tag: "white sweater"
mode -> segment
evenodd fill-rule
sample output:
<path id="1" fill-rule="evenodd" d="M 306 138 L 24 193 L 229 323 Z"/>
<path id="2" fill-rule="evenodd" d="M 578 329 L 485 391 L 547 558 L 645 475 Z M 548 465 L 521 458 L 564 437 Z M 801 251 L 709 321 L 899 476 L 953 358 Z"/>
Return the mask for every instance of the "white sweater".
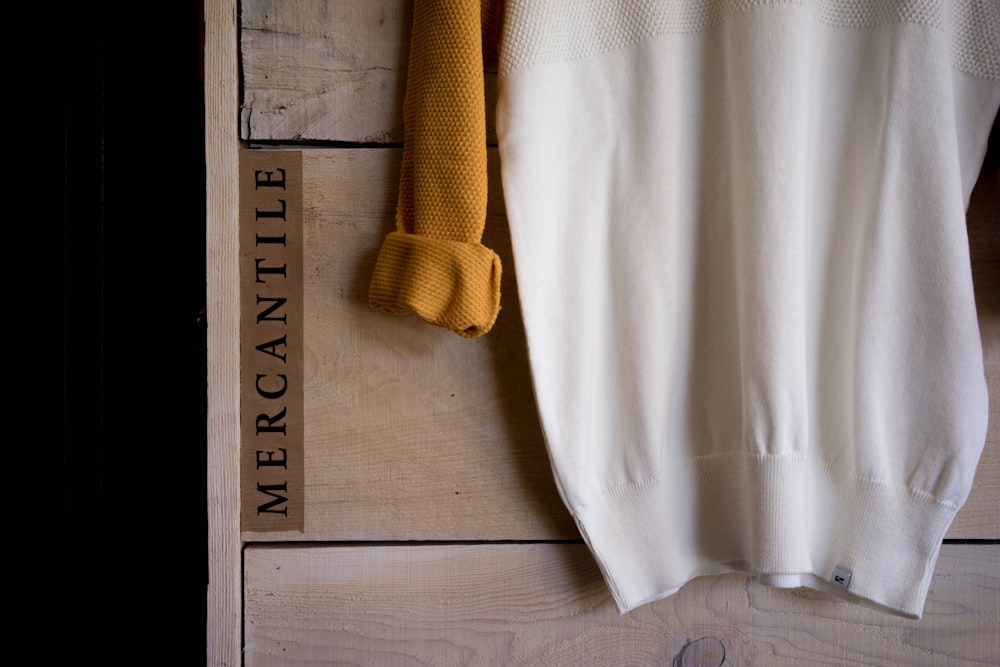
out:
<path id="1" fill-rule="evenodd" d="M 909 617 L 920 617 L 943 537 L 970 489 L 987 428 L 987 395 L 964 216 L 1000 102 L 1000 1 L 987 0 L 507 0 L 501 44 L 497 120 L 504 193 L 538 408 L 557 483 L 622 612 L 673 593 L 694 577 L 742 569 L 777 587 L 811 586 Z"/>

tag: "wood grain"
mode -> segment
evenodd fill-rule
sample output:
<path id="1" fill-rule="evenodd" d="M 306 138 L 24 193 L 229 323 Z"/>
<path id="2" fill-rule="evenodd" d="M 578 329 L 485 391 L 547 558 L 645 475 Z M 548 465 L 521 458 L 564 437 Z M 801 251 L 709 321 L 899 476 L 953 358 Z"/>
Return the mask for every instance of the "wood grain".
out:
<path id="1" fill-rule="evenodd" d="M 366 0 L 362 2 L 339 2 L 335 0 L 246 0 L 241 3 L 241 42 L 243 85 L 240 137 L 250 141 L 392 143 L 403 142 L 402 103 L 406 80 L 411 16 L 411 0 Z M 494 114 L 496 99 L 496 63 L 485 64 L 488 140 L 495 145 Z"/>
<path id="2" fill-rule="evenodd" d="M 235 128 L 238 82 L 236 41 L 237 35 L 236 0 L 208 0 L 204 3 L 205 35 L 206 173 L 207 349 L 208 412 L 207 417 L 207 478 L 208 564 L 206 649 L 208 666 L 233 666 L 240 665 L 241 579 L 239 519 L 239 361 L 238 178 L 238 141 Z"/>
<path id="3" fill-rule="evenodd" d="M 724 647 L 724 665 L 777 667 L 811 665 L 846 665 L 927 667 L 996 665 L 1000 659 L 1000 546 L 944 546 L 921 620 L 901 619 L 809 589 L 780 590 L 759 585 L 750 577 L 741 573 L 695 579 L 674 596 L 619 616 L 595 566 L 582 544 L 495 544 L 414 546 L 251 547 L 246 550 L 245 653 L 246 665 L 320 664 L 335 665 L 665 665 L 702 664 Z"/>
<path id="4" fill-rule="evenodd" d="M 282 0 L 257 0 L 242 3 L 241 41 L 244 84 L 241 111 L 241 137 L 253 140 L 284 139 L 305 140 L 330 139 L 364 142 L 397 141 L 402 131 L 401 99 L 404 91 L 411 3 L 387 0 L 359 2 L 286 2 Z"/>
<path id="5" fill-rule="evenodd" d="M 306 528 L 303 535 L 254 533 L 253 540 L 289 540 L 534 539 L 575 538 L 579 536 L 555 489 L 533 397 L 500 190 L 496 150 L 490 150 L 491 179 L 486 241 L 504 261 L 503 308 L 493 332 L 472 342 L 412 317 L 394 317 L 369 308 L 367 290 L 375 256 L 385 234 L 393 228 L 399 150 L 331 150 L 304 151 L 304 275 Z"/>

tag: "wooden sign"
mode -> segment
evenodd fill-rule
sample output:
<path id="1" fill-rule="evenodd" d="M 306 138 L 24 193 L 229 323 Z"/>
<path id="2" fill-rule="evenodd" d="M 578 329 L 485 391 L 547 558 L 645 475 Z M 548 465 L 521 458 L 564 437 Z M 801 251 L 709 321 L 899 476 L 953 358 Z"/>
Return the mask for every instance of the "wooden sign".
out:
<path id="1" fill-rule="evenodd" d="M 302 244 L 302 157 L 300 152 L 245 150 L 240 155 L 240 223 L 241 489 L 241 522 L 243 531 L 302 531 L 304 526 L 303 313 Z"/>

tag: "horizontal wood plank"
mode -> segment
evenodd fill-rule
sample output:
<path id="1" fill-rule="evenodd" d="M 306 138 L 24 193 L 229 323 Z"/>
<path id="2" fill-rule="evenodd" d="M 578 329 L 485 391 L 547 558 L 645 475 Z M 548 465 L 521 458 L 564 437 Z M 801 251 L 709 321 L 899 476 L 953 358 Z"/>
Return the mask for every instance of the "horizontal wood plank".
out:
<path id="1" fill-rule="evenodd" d="M 693 580 L 673 596 L 619 616 L 585 547 L 580 544 L 495 544 L 491 545 L 251 547 L 245 551 L 245 665 L 317 664 L 450 665 L 720 665 L 703 661 L 723 657 L 726 665 L 797 667 L 804 665 L 845 665 L 929 667 L 1000 664 L 1000 545 L 947 545 L 942 549 L 922 620 L 911 620 L 885 614 L 812 589 L 776 589 L 763 586 L 741 572 Z"/>
<path id="2" fill-rule="evenodd" d="M 252 140 L 334 140 L 370 142 L 398 141 L 402 131 L 401 99 L 404 91 L 411 3 L 399 0 L 382 0 L 361 2 L 253 0 L 241 2 L 241 48 L 243 79 L 243 96 L 241 108 L 241 138 Z"/>
<path id="3" fill-rule="evenodd" d="M 245 0 L 241 4 L 241 47 L 243 82 L 240 137 L 248 141 L 396 143 L 403 141 L 402 102 L 405 91 L 412 4 L 411 0 L 366 0 L 362 2 L 339 2 L 335 0 Z M 484 62 L 487 140 L 495 145 L 496 64 L 490 61 Z"/>
<path id="4" fill-rule="evenodd" d="M 504 264 L 502 310 L 492 333 L 471 341 L 412 317 L 393 317 L 368 307 L 367 289 L 376 254 L 385 234 L 393 228 L 399 149 L 316 149 L 303 152 L 305 277 L 306 525 L 304 533 L 247 535 L 251 540 L 422 540 L 571 539 L 579 536 L 555 489 L 534 402 L 500 186 L 497 150 L 489 150 L 490 196 L 485 242 L 499 253 Z M 972 495 L 948 533 L 949 538 L 1000 538 L 1000 419 L 994 418 Z M 1000 336 L 985 336 L 994 416 L 1000 403 Z M 997 321 L 997 312 L 984 311 L 984 332 Z M 996 212 L 986 206 L 983 221 Z"/>
<path id="5" fill-rule="evenodd" d="M 555 487 L 540 430 L 530 379 L 500 188 L 496 150 L 490 150 L 490 198 L 485 242 L 496 250 L 504 263 L 502 310 L 492 333 L 472 341 L 411 316 L 397 318 L 368 306 L 368 284 L 382 239 L 393 227 L 400 151 L 395 149 L 310 150 L 303 154 L 304 194 L 305 483 L 306 513 L 304 534 L 248 534 L 252 540 L 546 539 L 579 537 Z"/>

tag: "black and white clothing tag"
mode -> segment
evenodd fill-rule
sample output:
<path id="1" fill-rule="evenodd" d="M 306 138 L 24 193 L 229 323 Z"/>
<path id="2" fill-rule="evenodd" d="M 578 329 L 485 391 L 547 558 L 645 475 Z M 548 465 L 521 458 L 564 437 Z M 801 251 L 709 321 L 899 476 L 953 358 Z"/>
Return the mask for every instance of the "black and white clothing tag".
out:
<path id="1" fill-rule="evenodd" d="M 847 590 L 850 584 L 852 576 L 852 572 L 844 567 L 836 566 L 833 571 L 833 573 L 830 581 L 836 586 L 845 590 Z"/>

